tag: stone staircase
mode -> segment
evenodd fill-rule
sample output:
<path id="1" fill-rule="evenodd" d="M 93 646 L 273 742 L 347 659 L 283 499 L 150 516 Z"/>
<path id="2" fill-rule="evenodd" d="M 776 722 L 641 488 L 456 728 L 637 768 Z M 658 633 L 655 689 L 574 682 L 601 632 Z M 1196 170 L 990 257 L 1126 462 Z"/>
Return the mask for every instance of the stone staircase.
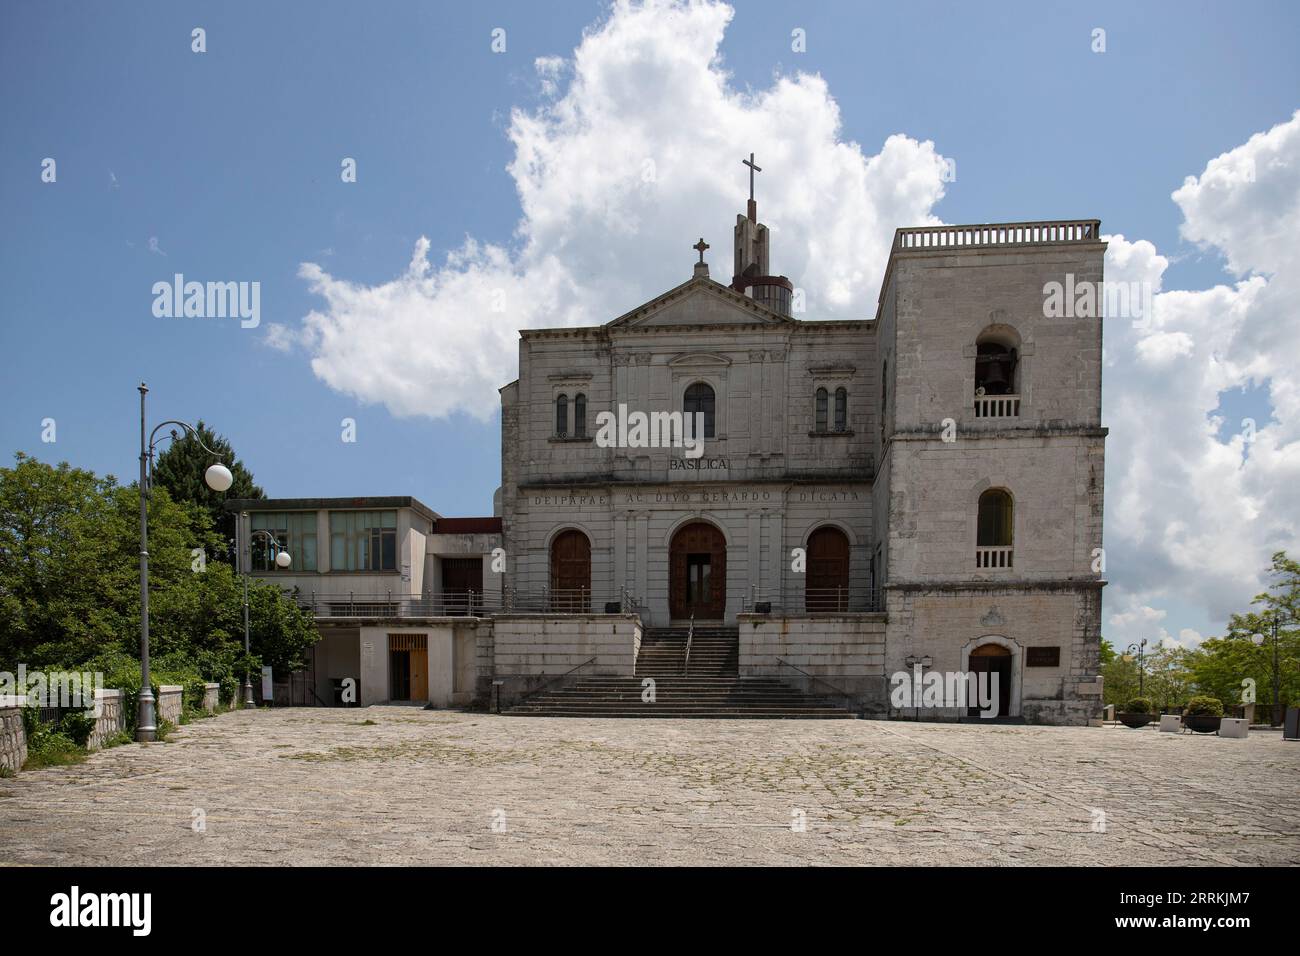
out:
<path id="1" fill-rule="evenodd" d="M 808 694 L 773 677 L 738 677 L 738 628 L 719 625 L 696 626 L 687 663 L 686 657 L 687 627 L 652 628 L 644 631 L 634 677 L 599 676 L 575 677 L 564 686 L 536 693 L 508 711 L 510 715 L 529 716 L 791 719 L 843 719 L 857 716 L 835 698 Z M 654 680 L 654 701 L 644 700 L 646 677 Z"/>

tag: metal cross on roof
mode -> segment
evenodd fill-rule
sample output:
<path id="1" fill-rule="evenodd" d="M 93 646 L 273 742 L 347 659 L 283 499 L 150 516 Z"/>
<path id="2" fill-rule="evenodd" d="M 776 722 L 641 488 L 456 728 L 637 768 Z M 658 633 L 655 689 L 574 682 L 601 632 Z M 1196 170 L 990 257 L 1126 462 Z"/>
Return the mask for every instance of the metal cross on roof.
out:
<path id="1" fill-rule="evenodd" d="M 704 263 L 704 254 L 705 250 L 709 249 L 710 245 L 706 243 L 702 236 L 699 241 L 691 247 L 699 252 L 700 260 L 699 258 L 700 263 Z"/>
<path id="2" fill-rule="evenodd" d="M 754 201 L 754 174 L 763 170 L 754 163 L 754 154 L 752 151 L 748 160 L 742 160 L 742 163 L 750 168 L 750 200 Z"/>

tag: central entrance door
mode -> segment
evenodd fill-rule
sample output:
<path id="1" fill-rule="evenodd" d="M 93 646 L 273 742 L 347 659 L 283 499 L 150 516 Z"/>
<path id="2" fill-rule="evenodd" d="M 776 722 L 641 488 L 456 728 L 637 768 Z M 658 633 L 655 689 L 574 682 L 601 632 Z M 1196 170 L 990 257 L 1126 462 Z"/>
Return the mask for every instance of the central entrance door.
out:
<path id="1" fill-rule="evenodd" d="M 992 682 L 992 675 L 997 674 L 997 693 L 998 709 L 995 716 L 1000 717 L 1010 716 L 1010 709 L 1013 659 L 1010 650 L 1000 645 L 990 643 L 979 646 L 970 652 L 968 665 L 970 673 L 976 674 L 981 683 L 985 680 Z M 968 706 L 968 716 L 977 717 L 982 713 L 978 706 Z M 990 674 L 988 678 L 983 677 L 984 674 Z"/>
<path id="2" fill-rule="evenodd" d="M 808 538 L 805 583 L 805 608 L 808 613 L 845 612 L 849 609 L 849 585 L 850 547 L 848 539 L 844 532 L 834 526 L 824 526 L 814 531 Z"/>
<path id="3" fill-rule="evenodd" d="M 673 619 L 683 619 L 692 616 L 702 619 L 723 619 L 726 606 L 726 543 L 721 531 L 713 525 L 703 521 L 696 521 L 683 526 L 674 535 L 670 544 L 670 583 L 669 592 L 670 614 Z"/>
<path id="4" fill-rule="evenodd" d="M 585 613 L 590 611 L 591 573 L 591 544 L 585 534 L 575 529 L 569 529 L 558 534 L 552 542 L 551 551 L 550 581 L 552 610 L 573 613 Z"/>

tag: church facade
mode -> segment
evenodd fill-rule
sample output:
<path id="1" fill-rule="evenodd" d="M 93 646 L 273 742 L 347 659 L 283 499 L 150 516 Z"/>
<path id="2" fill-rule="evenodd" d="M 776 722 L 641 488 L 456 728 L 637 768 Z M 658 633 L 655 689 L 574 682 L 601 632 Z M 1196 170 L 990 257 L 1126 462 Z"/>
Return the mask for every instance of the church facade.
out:
<path id="1" fill-rule="evenodd" d="M 1105 428 L 1101 427 L 1102 324 L 1094 309 L 1047 307 L 1067 289 L 1101 302 L 1104 245 L 1095 219 L 897 229 L 874 315 L 859 321 L 804 321 L 801 290 L 770 268 L 771 238 L 752 199 L 734 225 L 729 277 L 712 277 L 703 238 L 689 279 L 647 303 L 596 326 L 521 331 L 517 380 L 500 389 L 502 478 L 491 518 L 447 518 L 410 497 L 236 501 L 251 572 L 278 580 L 314 611 L 322 637 L 303 680 L 307 702 L 366 704 L 397 700 L 542 713 L 668 714 L 643 708 L 645 682 L 657 683 L 681 714 L 796 716 L 780 708 L 832 698 L 851 711 L 882 717 L 961 719 L 988 714 L 1040 723 L 1082 724 L 1098 720 Z M 958 695 L 970 674 L 983 683 L 984 699 Z M 279 549 L 294 555 L 288 569 L 271 560 Z"/>
<path id="2" fill-rule="evenodd" d="M 894 696 L 900 674 L 997 673 L 1001 714 L 1046 722 L 1081 723 L 1098 717 L 1104 429 L 1100 425 L 1101 321 L 1096 316 L 1048 317 L 1043 300 L 1052 283 L 1101 287 L 1104 248 L 1097 220 L 899 229 L 872 320 L 807 322 L 792 315 L 801 295 L 788 278 L 769 274 L 769 235 L 752 201 L 734 228 L 732 274 L 726 283 L 711 277 L 702 239 L 691 279 L 602 326 L 521 331 L 518 380 L 502 388 L 502 519 L 508 586 L 570 612 L 634 611 L 648 629 L 713 622 L 738 628 L 740 675 L 779 675 L 795 668 L 886 712 L 910 712 L 920 695 Z M 699 448 L 672 441 L 676 417 L 702 425 Z M 930 701 L 928 716 L 965 717 L 966 706 Z"/>

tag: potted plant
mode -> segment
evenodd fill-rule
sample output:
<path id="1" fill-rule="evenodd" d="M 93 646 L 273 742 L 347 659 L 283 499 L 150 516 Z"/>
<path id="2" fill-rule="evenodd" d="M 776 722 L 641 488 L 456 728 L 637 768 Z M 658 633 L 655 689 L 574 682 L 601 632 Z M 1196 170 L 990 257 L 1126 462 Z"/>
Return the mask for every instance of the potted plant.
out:
<path id="1" fill-rule="evenodd" d="M 1152 712 L 1152 704 L 1150 699 L 1143 697 L 1135 697 L 1126 703 L 1124 709 L 1116 714 L 1117 719 L 1127 727 L 1137 729 L 1150 724 L 1155 718 Z"/>
<path id="2" fill-rule="evenodd" d="M 1221 700 L 1208 696 L 1197 696 L 1190 699 L 1185 707 L 1183 723 L 1185 727 L 1197 733 L 1217 733 L 1220 727 L 1223 714 L 1223 705 Z"/>

